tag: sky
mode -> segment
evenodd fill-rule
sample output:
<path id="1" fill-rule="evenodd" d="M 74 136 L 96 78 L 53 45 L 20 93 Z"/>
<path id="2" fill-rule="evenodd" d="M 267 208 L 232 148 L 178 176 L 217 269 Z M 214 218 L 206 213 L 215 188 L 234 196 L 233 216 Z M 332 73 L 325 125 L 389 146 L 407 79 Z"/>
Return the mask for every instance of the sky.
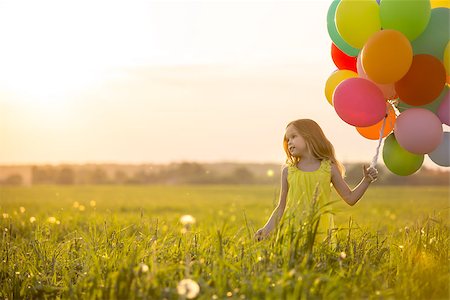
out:
<path id="1" fill-rule="evenodd" d="M 336 149 L 338 159 L 344 162 L 370 162 L 375 154 L 377 142 L 365 139 L 351 126 L 342 121 L 325 98 L 324 87 L 328 76 L 336 69 L 330 55 L 331 42 L 326 29 L 326 14 L 331 1 L 77 1 L 0 1 L 0 152 L 0 164 L 57 163 L 166 163 L 176 161 L 193 161 L 206 162 L 223 161 L 284 163 L 285 156 L 281 145 L 286 124 L 295 119 L 310 118 L 318 122 Z M 434 165 L 427 157 L 425 164 Z"/>

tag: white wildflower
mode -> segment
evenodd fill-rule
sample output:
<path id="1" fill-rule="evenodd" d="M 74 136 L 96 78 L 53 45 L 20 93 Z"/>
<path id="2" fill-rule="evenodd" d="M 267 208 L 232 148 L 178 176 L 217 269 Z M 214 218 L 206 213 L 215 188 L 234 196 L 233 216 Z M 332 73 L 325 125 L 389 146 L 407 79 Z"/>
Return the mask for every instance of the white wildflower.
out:
<path id="1" fill-rule="evenodd" d="M 198 283 L 191 279 L 184 279 L 179 282 L 177 286 L 177 290 L 178 294 L 184 296 L 188 299 L 192 299 L 196 297 L 199 293 L 200 289 Z"/>

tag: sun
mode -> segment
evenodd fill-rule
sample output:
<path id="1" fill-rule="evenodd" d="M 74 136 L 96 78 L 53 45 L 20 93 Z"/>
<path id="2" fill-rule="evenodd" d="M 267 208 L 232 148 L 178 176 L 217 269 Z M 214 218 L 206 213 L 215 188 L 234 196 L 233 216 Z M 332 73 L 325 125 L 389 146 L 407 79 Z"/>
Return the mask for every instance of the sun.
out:
<path id="1" fill-rule="evenodd" d="M 76 93 L 81 92 L 96 84 L 100 83 L 104 77 L 104 70 L 99 66 L 85 64 L 74 61 L 60 59 L 54 56 L 41 56 L 41 58 L 33 61 L 22 60 L 19 56 L 11 61 L 16 62 L 8 66 L 3 65 L 0 74 L 0 80 L 2 88 L 9 90 L 24 100 L 37 101 L 41 102 L 50 101 L 57 99 L 69 98 Z"/>
<path id="2" fill-rule="evenodd" d="M 105 79 L 105 73 L 124 51 L 119 47 L 112 47 L 110 33 L 115 28 L 111 28 L 112 18 L 105 18 L 106 25 L 99 21 L 100 11 L 96 10 L 90 11 L 85 6 L 56 1 L 43 1 L 38 3 L 30 2 L 27 6 L 11 3 L 5 3 L 0 14 L 0 37 L 2 44 L 0 51 L 0 89 L 12 92 L 21 99 L 43 102 L 57 100 L 62 101 L 81 91 L 85 90 Z"/>

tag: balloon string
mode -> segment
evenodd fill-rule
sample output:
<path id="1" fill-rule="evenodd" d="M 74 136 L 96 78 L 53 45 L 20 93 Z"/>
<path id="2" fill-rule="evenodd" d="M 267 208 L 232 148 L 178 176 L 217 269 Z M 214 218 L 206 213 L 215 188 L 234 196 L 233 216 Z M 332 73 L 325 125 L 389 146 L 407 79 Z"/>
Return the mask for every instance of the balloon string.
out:
<path id="1" fill-rule="evenodd" d="M 380 132 L 378 144 L 376 151 L 376 153 L 372 160 L 371 164 L 370 164 L 369 168 L 372 168 L 376 170 L 375 166 L 376 166 L 379 154 L 379 152 L 383 136 L 385 126 L 388 115 L 388 111 L 387 111 L 385 116 L 383 122 Z"/>

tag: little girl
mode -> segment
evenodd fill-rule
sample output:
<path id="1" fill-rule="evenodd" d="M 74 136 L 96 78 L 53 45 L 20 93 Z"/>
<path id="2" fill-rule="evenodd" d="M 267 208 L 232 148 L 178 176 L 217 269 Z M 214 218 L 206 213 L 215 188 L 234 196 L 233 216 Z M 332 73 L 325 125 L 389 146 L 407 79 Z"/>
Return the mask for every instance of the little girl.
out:
<path id="1" fill-rule="evenodd" d="M 342 164 L 336 160 L 333 146 L 326 137 L 320 127 L 315 121 L 308 119 L 300 119 L 287 124 L 283 144 L 287 157 L 287 164 L 282 171 L 279 202 L 266 224 L 255 233 L 255 239 L 260 240 L 266 237 L 274 230 L 281 219 L 288 202 L 288 210 L 296 210 L 289 213 L 302 214 L 306 213 L 316 193 L 318 203 L 322 205 L 330 201 L 331 183 L 344 201 L 352 206 L 361 198 L 371 183 L 377 179 L 377 170 L 363 166 L 363 178 L 356 188 L 351 190 L 343 178 L 344 168 Z M 331 213 L 326 216 L 321 216 L 319 228 L 334 228 L 334 223 Z"/>

